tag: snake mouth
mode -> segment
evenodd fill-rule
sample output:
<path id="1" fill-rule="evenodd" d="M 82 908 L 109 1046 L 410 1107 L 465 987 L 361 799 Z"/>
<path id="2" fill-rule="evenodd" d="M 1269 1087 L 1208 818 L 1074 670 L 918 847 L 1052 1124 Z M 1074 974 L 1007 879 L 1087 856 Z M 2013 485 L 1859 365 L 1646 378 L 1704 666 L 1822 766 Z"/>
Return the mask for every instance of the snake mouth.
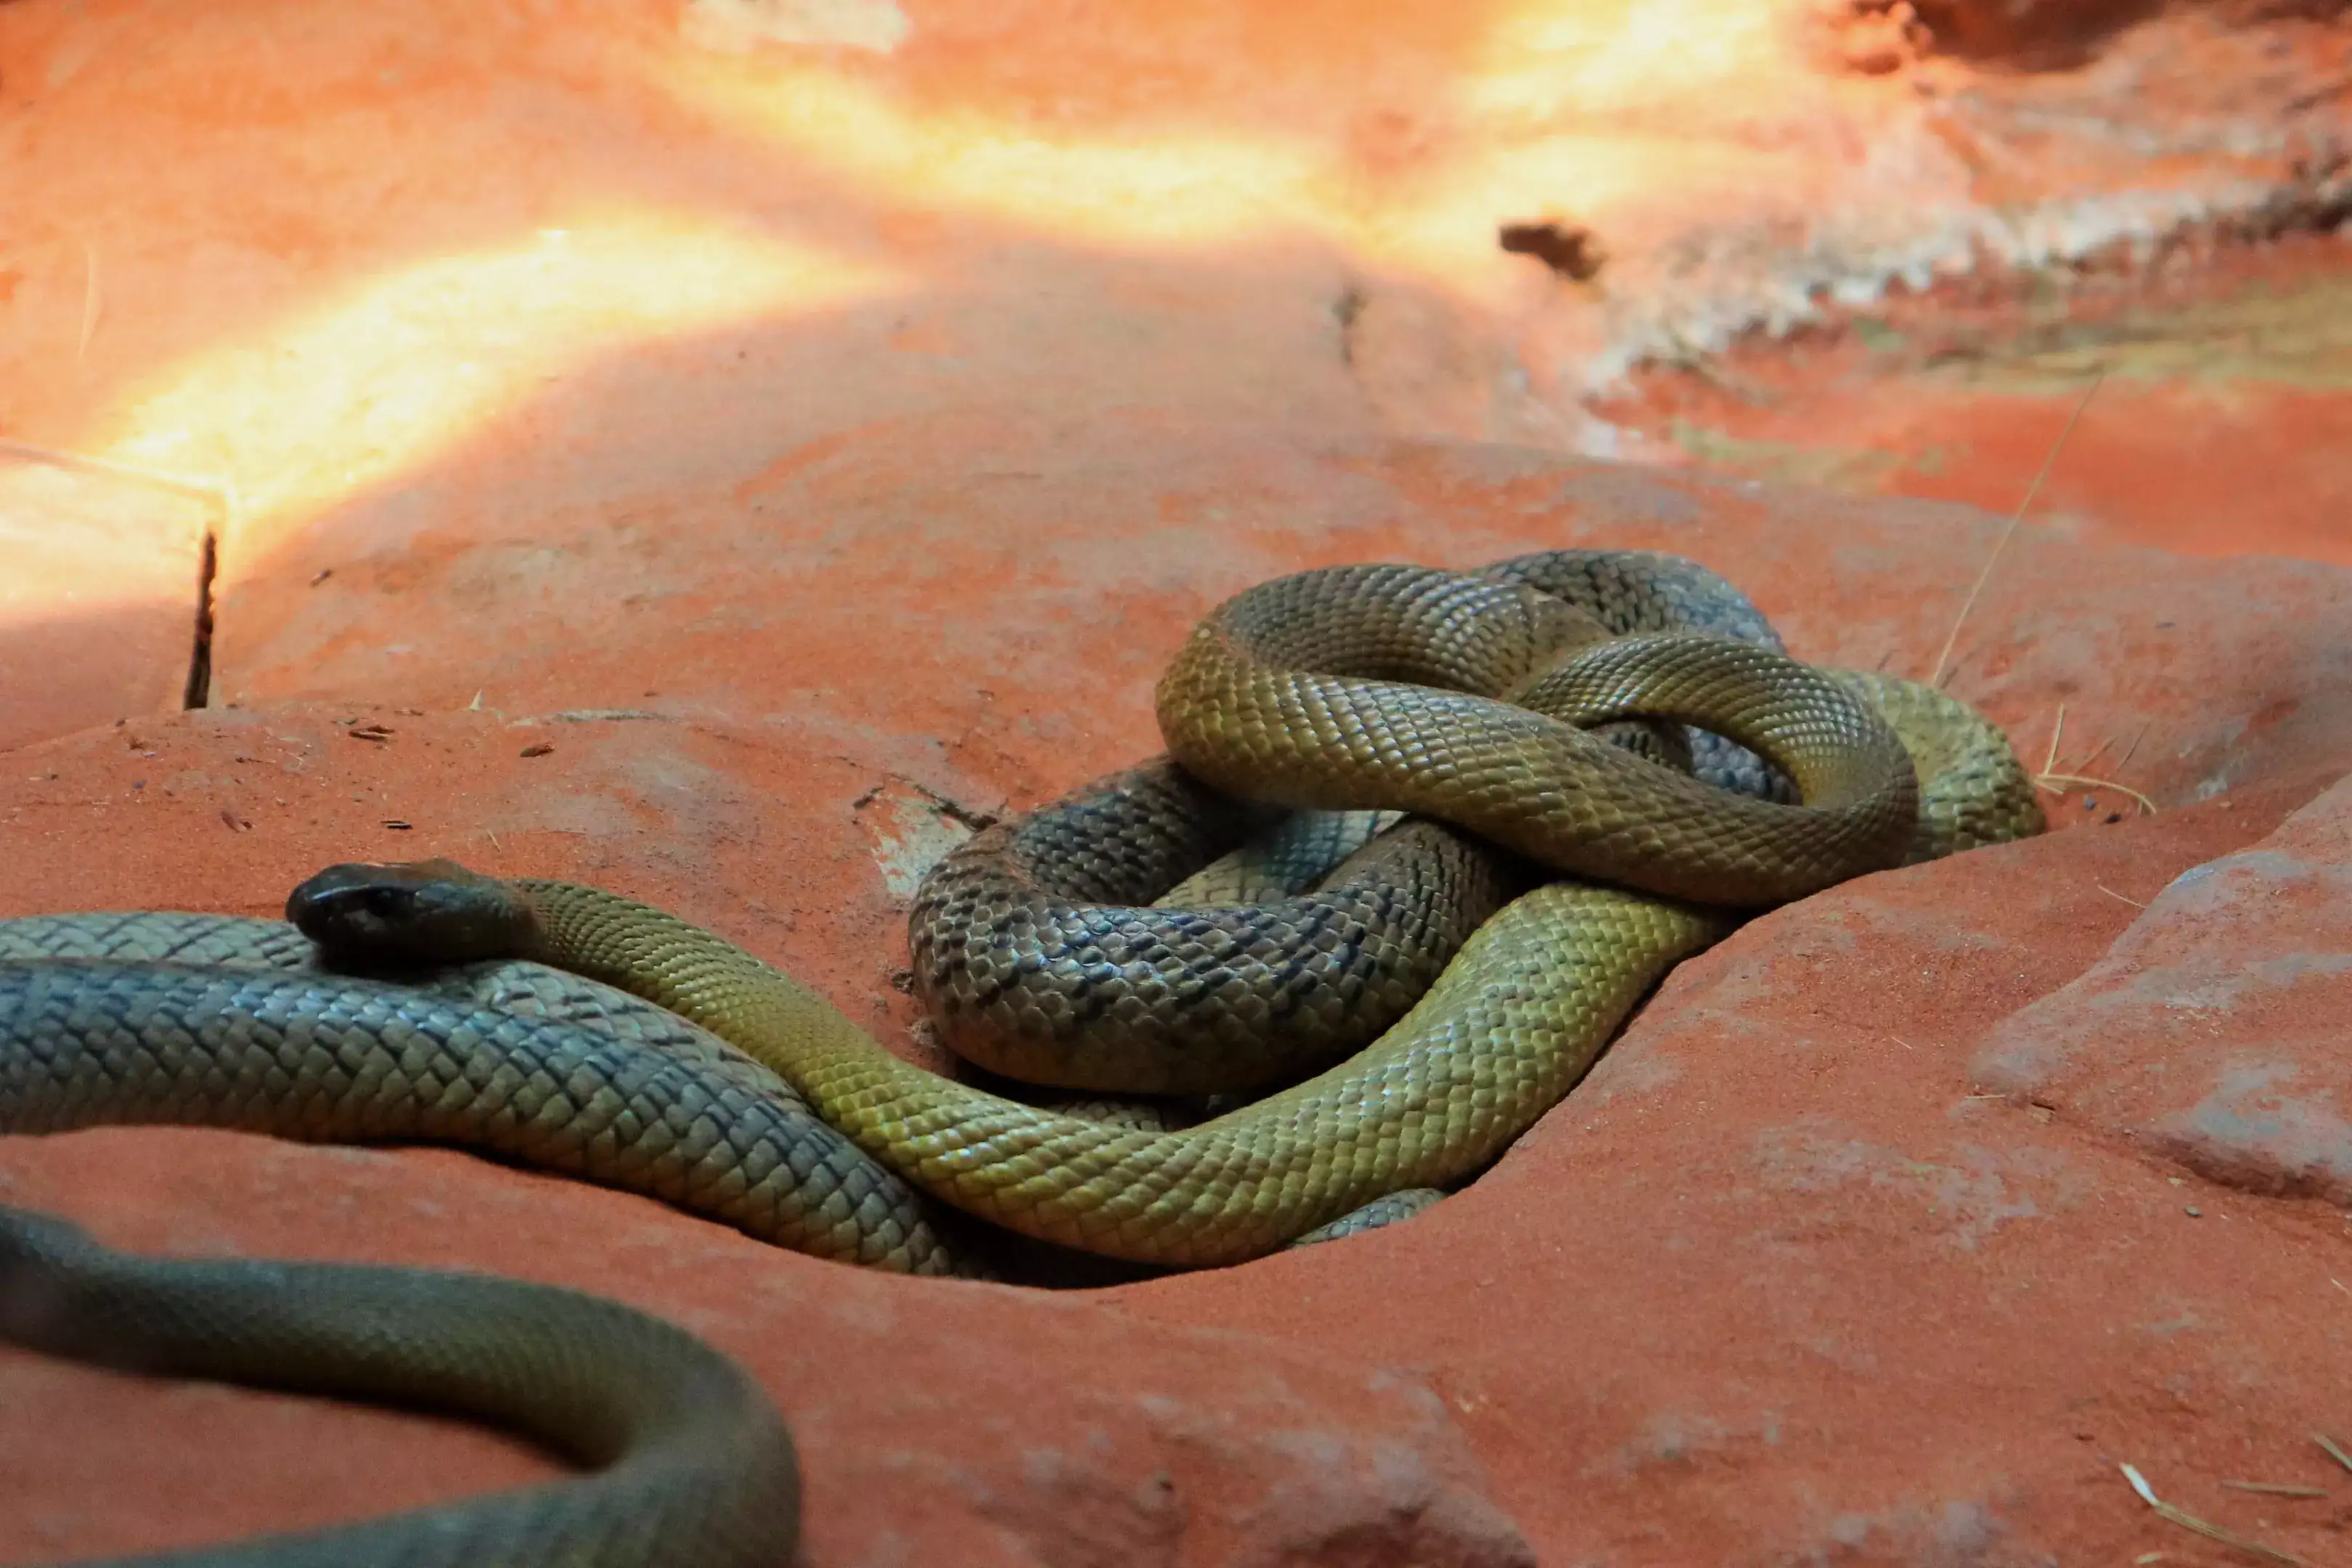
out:
<path id="1" fill-rule="evenodd" d="M 401 863 L 341 863 L 320 871 L 292 890 L 285 916 L 332 962 L 373 966 L 455 963 L 520 955 L 537 939 L 537 921 L 527 900 L 512 886 L 446 859 Z"/>

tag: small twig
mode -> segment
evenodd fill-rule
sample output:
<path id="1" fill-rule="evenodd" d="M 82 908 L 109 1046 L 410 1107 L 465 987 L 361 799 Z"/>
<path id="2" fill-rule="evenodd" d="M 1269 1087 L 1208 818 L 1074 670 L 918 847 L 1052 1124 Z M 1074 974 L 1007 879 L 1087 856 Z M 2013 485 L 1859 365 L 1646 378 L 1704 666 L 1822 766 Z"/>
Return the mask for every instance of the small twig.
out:
<path id="1" fill-rule="evenodd" d="M 1985 562 L 1960 610 L 1926 683 L 1930 689 L 1940 689 L 1946 669 L 1958 636 L 1995 564 L 2038 494 L 2064 444 L 2107 374 L 2103 368 L 2084 394 Z"/>
<path id="2" fill-rule="evenodd" d="M 2137 909 L 2145 910 L 2148 907 L 2146 903 L 2129 898 L 2100 884 L 2095 882 L 2094 887 L 2102 892 Z"/>
<path id="3" fill-rule="evenodd" d="M 2227 1479 L 2218 1483 L 2225 1488 L 2266 1495 L 2294 1498 L 2326 1498 L 2328 1494 L 2326 1489 L 2312 1486 L 2277 1483 L 2265 1483 L 2231 1479 Z"/>
<path id="4" fill-rule="evenodd" d="M 2314 1439 L 2318 1445 L 2348 1471 L 2352 1471 L 2352 1457 L 2324 1434 L 2314 1434 Z"/>
<path id="5" fill-rule="evenodd" d="M 2110 735 L 2107 739 L 2103 741 L 2073 765 L 2077 769 L 2086 768 L 2111 746 L 2116 737 Z"/>
<path id="6" fill-rule="evenodd" d="M 2042 774 L 2046 775 L 2055 770 L 2065 719 L 2065 705 L 2062 701 L 2058 707 Z"/>
<path id="7" fill-rule="evenodd" d="M 2131 1487 L 2154 1511 L 2177 1525 L 2241 1551 L 2298 1568 L 2309 1568 L 2305 1559 L 2213 1525 L 2158 1499 L 2136 1468 L 2126 1463 L 2120 1467 Z"/>
<path id="8" fill-rule="evenodd" d="M 86 239 L 81 242 L 85 258 L 85 299 L 76 358 L 79 363 L 85 357 L 98 321 L 101 305 L 97 263 L 94 249 Z"/>

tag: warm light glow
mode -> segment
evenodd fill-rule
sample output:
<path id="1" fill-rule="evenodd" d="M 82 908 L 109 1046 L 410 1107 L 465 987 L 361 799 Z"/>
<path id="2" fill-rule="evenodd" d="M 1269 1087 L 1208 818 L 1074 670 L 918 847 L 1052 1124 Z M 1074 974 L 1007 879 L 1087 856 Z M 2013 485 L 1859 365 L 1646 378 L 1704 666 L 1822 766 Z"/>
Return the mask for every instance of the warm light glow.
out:
<path id="1" fill-rule="evenodd" d="M 1772 72 L 1788 42 L 1729 0 L 1533 0 L 1491 16 L 1477 58 L 1454 72 L 1450 87 L 1394 110 L 1412 126 L 1392 154 L 1358 145 L 1353 130 L 1220 132 L 1159 125 L 1037 127 L 961 108 L 911 104 L 821 51 L 714 52 L 681 43 L 646 62 L 655 85 L 730 137 L 770 149 L 786 183 L 814 182 L 867 196 L 886 235 L 890 217 L 963 212 L 1049 241 L 1155 255 L 1217 251 L 1306 237 L 1370 274 L 1404 279 L 1488 310 L 1539 304 L 1551 282 L 1496 245 L 1497 223 L 1561 213 L 1612 239 L 1667 192 L 1752 189 L 1791 154 L 1741 136 L 1689 135 L 1693 122 L 1743 125 L 1765 109 L 1736 89 Z M 772 236 L 718 214 L 625 206 L 596 209 L 501 247 L 402 265 L 290 301 L 283 320 L 194 354 L 119 396 L 74 448 L 89 457 L 217 483 L 234 502 L 227 548 L 246 561 L 352 496 L 427 464 L 584 365 L 647 342 L 914 291 L 921 258 L 903 271 Z"/>
<path id="2" fill-rule="evenodd" d="M 171 476 L 120 469 L 37 446 L 0 439 L 0 557 L 9 567 L 0 588 L 0 628 L 69 616 L 90 616 L 124 605 L 163 602 L 182 608 L 192 603 L 199 540 L 222 514 L 219 493 Z"/>
<path id="3" fill-rule="evenodd" d="M 1682 179 L 1755 185 L 1783 156 L 1738 136 L 1693 137 L 1694 122 L 1739 131 L 1759 115 L 1769 121 L 1782 89 L 1755 81 L 1802 83 L 1780 12 L 1728 0 L 1534 0 L 1492 16 L 1479 57 L 1436 97 L 1403 106 L 1426 131 L 1416 154 L 1398 164 L 1360 168 L 1356 148 L 1328 132 L 1287 135 L 1261 127 L 1230 135 L 1171 128 L 1042 130 L 946 109 L 915 107 L 824 58 L 774 49 L 726 56 L 682 48 L 664 58 L 656 80 L 681 104 L 895 209 L 931 207 L 995 218 L 1012 227 L 1079 244 L 1165 254 L 1307 236 L 1324 240 L 1367 268 L 1492 304 L 1525 270 L 1496 252 L 1496 224 L 1557 206 L 1604 224 L 1617 205 L 1646 206 Z"/>
<path id="4" fill-rule="evenodd" d="M 1129 140 L 1040 137 L 975 116 L 913 113 L 864 83 L 774 52 L 747 58 L 680 52 L 669 58 L 664 84 L 679 100 L 791 155 L 795 165 L 831 172 L 893 207 L 932 205 L 996 216 L 1030 228 L 1076 239 L 1170 249 L 1213 247 L 1257 236 L 1313 206 L 1308 182 L 1317 166 L 1310 144 L 1261 135 L 1244 138 L 1139 132 Z"/>
<path id="5" fill-rule="evenodd" d="M 1580 124 L 1622 129 L 1625 113 L 1671 112 L 1673 123 L 1657 127 L 1687 135 L 1696 124 L 1714 124 L 1756 113 L 1771 97 L 1812 90 L 1812 78 L 1790 54 L 1796 36 L 1785 9 L 1738 0 L 1591 0 L 1572 5 L 1549 0 L 1502 13 L 1484 36 L 1483 68 L 1464 75 L 1458 101 L 1498 126 Z"/>
<path id="6" fill-rule="evenodd" d="M 121 462 L 229 481 L 238 497 L 232 548 L 256 552 L 357 491 L 418 467 L 576 369 L 641 343 L 709 331 L 723 324 L 833 309 L 905 288 L 907 279 L 887 269 L 720 223 L 646 211 L 605 212 L 530 236 L 508 248 L 438 258 L 373 277 L 276 325 L 182 361 L 159 384 L 131 390 L 84 450 Z"/>

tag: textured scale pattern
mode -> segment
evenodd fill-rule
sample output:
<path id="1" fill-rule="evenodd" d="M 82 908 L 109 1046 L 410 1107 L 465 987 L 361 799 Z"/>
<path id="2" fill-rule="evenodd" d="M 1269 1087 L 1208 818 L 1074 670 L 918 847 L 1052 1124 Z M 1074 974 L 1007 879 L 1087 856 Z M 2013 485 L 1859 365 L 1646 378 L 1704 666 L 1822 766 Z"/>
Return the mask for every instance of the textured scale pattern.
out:
<path id="1" fill-rule="evenodd" d="M 478 963 L 412 985 L 327 973 L 310 966 L 310 944 L 283 922 L 144 912 L 0 921 L 0 1133 L 51 1132 L 118 1122 L 208 1124 L 315 1142 L 426 1141 L 483 1150 L 664 1201 L 782 1247 L 898 1271 L 941 1274 L 956 1264 L 912 1188 L 859 1152 L 770 1071 L 711 1036 L 636 999 L 531 963 Z"/>
<path id="2" fill-rule="evenodd" d="M 911 975 L 941 1043 L 980 1067 L 1027 1083 L 1079 1090 L 1188 1094 L 1252 1088 L 1332 1063 L 1370 1043 L 1407 1012 L 1467 938 L 1516 891 L 1516 880 L 1495 855 L 1432 823 L 1388 835 L 1313 889 L 1217 906 L 1173 908 L 1150 903 L 1180 876 L 1234 846 L 1266 814 L 1248 812 L 1160 760 L 1094 784 L 1035 813 L 985 829 L 932 870 L 909 910 Z"/>
<path id="3" fill-rule="evenodd" d="M 1087 988 L 1117 982 L 1202 997 L 1227 981 L 1182 979 L 1193 956 L 1300 992 L 1255 1005 L 1271 1020 L 1350 1012 L 1386 984 L 1362 958 L 1391 931 L 1434 945 L 1474 925 L 1423 996 L 1353 1058 L 1255 1102 L 1173 1131 L 1119 1126 L 1015 1102 L 902 1062 L 813 993 L 711 933 L 604 890 L 550 881 L 514 884 L 540 921 L 527 962 L 468 965 L 411 985 L 321 973 L 291 927 L 205 916 L 125 914 L 0 921 L 0 1132 L 134 1121 L 202 1122 L 316 1140 L 429 1139 L 480 1148 L 655 1197 L 816 1255 L 930 1273 L 957 1268 L 913 1188 L 1034 1237 L 1145 1262 L 1214 1265 L 1401 1220 L 1478 1170 L 1564 1096 L 1658 978 L 1755 905 L 1797 896 L 1857 872 L 2041 831 L 2033 788 L 1997 730 L 1955 700 L 1888 678 L 1789 664 L 1761 616 L 1717 576 L 1669 556 L 1569 551 L 1500 563 L 1480 578 L 1406 567 L 1344 568 L 1265 585 L 1213 615 L 1162 679 L 1160 717 L 1176 765 L 1138 770 L 989 837 L 923 895 L 938 989 L 979 1016 L 1030 984 L 1074 1015 L 1120 1013 Z M 414 1399 L 520 1426 L 605 1473 L 299 1540 L 246 1544 L 173 1562 L 434 1568 L 776 1562 L 791 1553 L 797 1488 L 783 1429 L 712 1352 L 625 1309 L 562 1292 L 406 1271 L 127 1261 L 52 1222 L 0 1209 L 0 1336 L 66 1355 L 362 1397 Z M 1184 773 L 1279 806 L 1436 816 L 1571 873 L 1621 877 L 1630 888 L 1558 879 L 1518 893 L 1499 856 L 1412 817 L 1356 847 L 1378 821 L 1311 817 L 1294 827 L 1200 789 Z M 1229 919 L 1217 889 L 1270 900 L 1281 919 Z M 1482 924 L 1436 908 L 1464 894 L 1510 900 Z M 1330 878 L 1290 858 L 1318 842 L 1353 851 Z M 1305 993 L 1327 967 L 1356 990 L 1329 1006 Z M 1617 749 L 1643 744 L 1695 778 Z"/>
<path id="4" fill-rule="evenodd" d="M 869 1152 L 945 1201 L 1035 1238 L 1141 1261 L 1202 1267 L 1255 1257 L 1403 1186 L 1443 1186 L 1481 1167 L 1567 1091 L 1636 1003 L 1670 966 L 1728 929 L 1726 917 L 1616 889 L 1561 881 L 1521 896 L 1473 936 L 1407 1018 L 1348 1063 L 1213 1121 L 1175 1132 L 1134 1131 L 1057 1114 L 944 1079 L 892 1056 L 827 1003 L 752 956 L 663 912 L 591 887 L 521 881 L 546 925 L 545 957 L 652 999 L 742 1047 L 792 1081 L 823 1115 Z"/>
<path id="5" fill-rule="evenodd" d="M 771 1568 L 792 1560 L 799 1531 L 800 1473 L 787 1427 L 761 1388 L 729 1359 L 663 1320 L 577 1292 L 476 1275 L 420 1269 L 254 1261 L 163 1261 L 113 1253 L 62 1221 L 0 1206 L 0 1338 L 36 1350 L 151 1375 L 200 1376 L 289 1392 L 405 1403 L 505 1426 L 597 1473 L 352 1524 L 134 1561 L 179 1568 L 639 1568 L 660 1563 L 707 1568 Z"/>
<path id="6" fill-rule="evenodd" d="M 2020 824 L 2040 832 L 2044 820 L 2032 780 L 2017 762 L 2002 732 L 1969 705 L 1929 687 L 1874 672 L 1832 669 L 1824 673 L 1885 715 L 1913 756 L 1921 777 L 1935 780 L 1935 787 L 1923 791 L 1918 817 L 1903 862 L 1913 865 L 1963 850 L 2010 841 L 2021 836 Z"/>
<path id="7" fill-rule="evenodd" d="M 1413 1187 L 1388 1194 L 1339 1218 L 1303 1234 L 1288 1244 L 1291 1248 L 1302 1247 L 1386 1227 L 1417 1216 L 1447 1195 L 1444 1189 L 1433 1187 Z"/>
<path id="8" fill-rule="evenodd" d="M 1494 605 L 1504 586 L 1428 568 L 1369 565 L 1304 574 L 1247 589 L 1202 622 L 1162 677 L 1157 698 L 1162 733 L 1180 765 L 1222 790 L 1276 804 L 1336 810 L 1391 807 L 1435 816 L 1556 868 L 1691 900 L 1744 906 L 1783 901 L 1898 861 L 1916 816 L 1916 780 L 1900 741 L 1877 714 L 1825 677 L 1769 650 L 1720 637 L 1651 634 L 1561 653 L 1535 636 L 1466 636 L 1490 612 L 1517 626 L 1520 606 Z M 1754 800 L 1649 764 L 1537 708 L 1575 670 L 1598 695 L 1588 716 L 1671 718 L 1696 722 L 1770 755 L 1788 771 L 1806 767 L 1801 805 Z M 1389 641 L 1447 644 L 1450 657 L 1419 662 L 1388 651 Z M 1397 677 L 1443 673 L 1448 690 Z"/>
<path id="9" fill-rule="evenodd" d="M 1274 902 L 1309 887 L 1404 817 L 1400 811 L 1297 811 L 1288 813 L 1272 827 L 1207 865 L 1152 901 L 1157 907 L 1176 909 Z"/>
<path id="10" fill-rule="evenodd" d="M 2040 812 L 2005 742 L 1979 720 L 1955 752 L 1923 746 L 1939 770 L 1923 795 L 1906 742 L 1875 704 L 1882 694 L 1801 667 L 1738 634 L 1769 633 L 1742 599 L 1718 616 L 1705 607 L 1729 589 L 1707 573 L 1664 571 L 1658 593 L 1615 605 L 1622 623 L 1695 621 L 1704 632 L 1595 639 L 1587 618 L 1525 589 L 1414 568 L 1374 566 L 1311 574 L 1246 593 L 1210 618 L 1162 683 L 1163 728 L 1179 760 L 1223 784 L 1187 742 L 1232 742 L 1244 785 L 1273 802 L 1326 808 L 1436 808 L 1485 832 L 1534 821 L 1533 839 L 1573 865 L 1634 861 L 1630 879 L 1704 892 L 1723 902 L 1763 903 L 1897 861 L 1965 817 L 1996 838 L 2040 830 Z M 754 959 L 668 917 L 592 889 L 527 883 L 549 933 L 544 957 L 659 1000 L 766 1060 L 863 1146 L 946 1201 L 1035 1237 L 1139 1260 L 1199 1265 L 1268 1251 L 1409 1186 L 1443 1186 L 1471 1173 L 1565 1093 L 1650 984 L 1725 927 L 1723 917 L 1637 893 L 1559 882 L 1520 897 L 1478 931 L 1412 1012 L 1361 1054 L 1307 1082 L 1197 1126 L 1173 1131 L 1126 1129 L 1024 1104 L 930 1075 L 890 1056 L 823 1001 Z M 1635 715 L 1700 723 L 1691 749 L 1765 799 L 1744 798 L 1623 756 L 1571 724 Z M 1177 833 L 1183 853 L 1108 849 L 1150 864 L 1083 868 L 1045 896 L 1133 900 L 1231 838 L 1233 824 L 1217 835 Z M 1349 774 L 1327 794 L 1264 784 L 1291 750 L 1297 775 Z M 1126 784 L 1071 797 L 1081 820 L 1100 815 Z M 1010 859 L 1015 829 L 976 846 L 976 861 Z M 1573 759 L 1575 786 L 1531 768 Z M 919 903 L 917 944 L 947 900 Z M 1776 777 L 1801 791 L 1805 805 L 1775 805 Z M 1478 691 L 1507 691 L 1543 712 L 1478 699 Z M 1095 979 L 1081 967 L 1055 982 L 1081 991 Z M 1427 679 L 1471 689 L 1469 700 L 1414 683 Z M 1915 702 L 1904 713 L 1932 727 L 1940 717 Z M 1052 807 L 1034 834 L 1064 832 Z M 964 875 L 952 859 L 938 875 L 950 888 Z M 1772 759 L 1748 768 L 1742 742 Z"/>
<path id="11" fill-rule="evenodd" d="M 1478 576 L 1528 587 L 1569 601 L 1598 621 L 1613 637 L 1658 632 L 1710 632 L 1784 654 L 1787 650 L 1776 630 L 1732 584 L 1699 563 L 1658 552 L 1581 549 L 1539 552 L 1505 560 L 1479 571 Z M 1685 730 L 1695 777 L 1758 799 L 1790 804 L 1799 798 L 1792 780 L 1749 750 L 1700 727 Z"/>

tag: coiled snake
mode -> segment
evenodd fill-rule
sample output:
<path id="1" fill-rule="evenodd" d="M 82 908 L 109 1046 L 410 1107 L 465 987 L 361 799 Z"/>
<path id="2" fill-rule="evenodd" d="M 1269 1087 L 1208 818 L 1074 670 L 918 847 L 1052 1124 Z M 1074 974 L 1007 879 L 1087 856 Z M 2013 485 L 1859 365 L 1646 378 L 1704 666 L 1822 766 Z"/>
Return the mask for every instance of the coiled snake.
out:
<path id="1" fill-rule="evenodd" d="M 2040 830 L 2032 785 L 1998 731 L 1960 703 L 1903 681 L 1798 665 L 1736 590 L 1692 563 L 1635 552 L 1562 551 L 1465 574 L 1385 565 L 1310 572 L 1244 593 L 1205 620 L 1161 678 L 1157 708 L 1171 755 L 981 834 L 931 874 L 910 913 L 916 985 L 947 1044 L 987 1067 L 1077 1090 L 1275 1091 L 1176 1131 L 1121 1125 L 1016 1100 L 919 1069 L 888 1053 L 820 998 L 718 937 L 616 895 L 565 883 L 483 879 L 451 865 L 333 868 L 298 889 L 288 910 L 318 950 L 280 923 L 146 913 L 0 921 L 0 1131 L 39 1132 L 114 1121 L 194 1121 L 319 1140 L 427 1140 L 473 1145 L 650 1195 L 814 1255 L 929 1274 L 964 1268 L 954 1208 L 1039 1240 L 1150 1263 L 1234 1263 L 1472 1175 L 1563 1096 L 1658 977 L 1749 911 L 1856 874 Z M 103 1298 L 116 1260 L 28 1217 L 0 1224 L 0 1299 Z M 652 1555 L 640 1533 L 569 1533 L 589 1563 L 779 1561 L 786 1549 L 682 1526 Z M 289 1315 L 317 1304 L 315 1387 L 331 1387 L 349 1357 L 331 1333 L 351 1300 L 320 1273 L 286 1270 L 273 1294 Z M 1281 837 L 1370 825 L 1322 813 L 1412 812 L 1333 868 L 1286 865 Z M 213 1318 L 205 1333 L 232 1378 L 292 1321 Z M 390 1563 L 482 1562 L 410 1521 L 386 1521 Z M 683 1439 L 725 1474 L 723 1516 L 740 1514 L 740 1429 Z M 1249 901 L 1150 903 L 1217 858 Z M 404 1321 L 353 1392 L 383 1395 L 424 1333 Z M 520 1288 L 441 1277 L 414 1295 L 469 1312 L 469 1290 Z M 157 1332 L 159 1308 L 123 1307 L 110 1320 L 129 1342 Z M 85 1335 L 41 1340 L 16 1312 L 0 1328 L 71 1354 L 102 1349 Z M 675 1440 L 656 1471 L 683 1476 Z M 193 1349 L 158 1364 L 204 1371 Z M 149 1302 L 180 1299 L 159 1272 Z M 483 1415 L 541 1421 L 489 1400 Z"/>

